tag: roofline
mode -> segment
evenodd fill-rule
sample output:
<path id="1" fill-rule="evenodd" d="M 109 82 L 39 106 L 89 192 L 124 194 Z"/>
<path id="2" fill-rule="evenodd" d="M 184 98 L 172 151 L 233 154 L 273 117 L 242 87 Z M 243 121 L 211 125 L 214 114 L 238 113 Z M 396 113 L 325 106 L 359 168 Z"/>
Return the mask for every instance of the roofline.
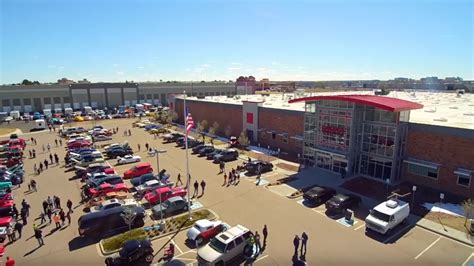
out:
<path id="1" fill-rule="evenodd" d="M 381 109 L 392 112 L 397 112 L 410 110 L 421 109 L 423 108 L 423 105 L 418 103 L 413 102 L 390 97 L 369 95 L 369 96 L 374 97 L 382 97 L 396 100 L 400 103 L 404 103 L 403 106 L 394 106 L 381 103 L 368 99 L 364 99 L 356 98 L 354 97 L 368 96 L 366 95 L 335 95 L 333 96 L 315 96 L 299 98 L 288 101 L 288 103 L 292 103 L 305 101 L 330 100 L 346 101 L 361 104 L 372 106 Z"/>

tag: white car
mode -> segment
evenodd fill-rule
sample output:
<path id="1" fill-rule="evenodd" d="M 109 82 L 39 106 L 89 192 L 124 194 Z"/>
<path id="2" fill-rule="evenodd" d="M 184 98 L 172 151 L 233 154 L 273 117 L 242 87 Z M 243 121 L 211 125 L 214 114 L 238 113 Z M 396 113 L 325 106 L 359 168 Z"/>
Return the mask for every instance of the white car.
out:
<path id="1" fill-rule="evenodd" d="M 153 180 L 151 180 L 147 181 L 141 185 L 140 185 L 135 188 L 137 192 L 137 194 L 142 194 L 142 195 L 154 189 L 165 185 L 163 184 L 159 181 L 155 179 Z"/>
<path id="2" fill-rule="evenodd" d="M 126 155 L 123 157 L 118 157 L 117 164 L 127 164 L 132 163 L 139 162 L 141 161 L 141 157 L 136 155 Z"/>
<path id="3" fill-rule="evenodd" d="M 206 219 L 202 219 L 195 222 L 194 226 L 190 228 L 187 232 L 187 238 L 191 243 L 195 243 L 198 245 L 220 233 L 227 230 L 229 226 L 221 221 L 211 221 Z"/>
<path id="4" fill-rule="evenodd" d="M 112 140 L 112 137 L 103 135 L 96 135 L 98 136 L 94 136 L 93 138 L 95 142 L 105 141 Z"/>
<path id="5" fill-rule="evenodd" d="M 125 200 L 117 199 L 109 199 L 111 200 L 106 200 L 101 203 L 97 206 L 91 208 L 90 211 L 91 212 L 96 212 L 105 210 L 116 207 L 123 206 L 138 206 L 138 202 L 136 200 L 132 199 L 123 199 Z"/>
<path id="6" fill-rule="evenodd" d="M 3 119 L 4 122 L 8 122 L 13 120 L 13 117 L 9 116 L 5 117 Z"/>

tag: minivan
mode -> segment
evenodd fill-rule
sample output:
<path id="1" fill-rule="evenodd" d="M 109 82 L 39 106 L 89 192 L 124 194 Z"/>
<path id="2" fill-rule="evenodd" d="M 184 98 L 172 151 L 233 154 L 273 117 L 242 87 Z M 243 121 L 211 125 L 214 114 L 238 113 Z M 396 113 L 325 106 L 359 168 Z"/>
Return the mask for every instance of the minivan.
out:
<path id="1" fill-rule="evenodd" d="M 120 206 L 114 208 L 108 209 L 100 212 L 96 212 L 83 215 L 78 219 L 78 230 L 80 236 L 96 238 L 107 237 L 123 232 L 128 231 L 129 226 L 125 222 L 123 216 L 125 208 L 130 208 L 136 216 L 131 227 L 134 228 L 142 227 L 144 225 L 145 209 L 137 206 L 133 207 L 128 207 Z"/>

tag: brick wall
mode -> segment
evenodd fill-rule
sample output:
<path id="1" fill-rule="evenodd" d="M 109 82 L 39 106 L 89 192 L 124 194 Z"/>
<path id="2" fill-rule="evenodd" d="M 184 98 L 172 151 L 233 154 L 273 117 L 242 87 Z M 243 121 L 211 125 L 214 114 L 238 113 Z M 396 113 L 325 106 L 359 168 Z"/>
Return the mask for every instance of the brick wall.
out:
<path id="1" fill-rule="evenodd" d="M 203 120 L 207 120 L 209 127 L 216 121 L 219 125 L 217 133 L 218 135 L 225 136 L 225 131 L 228 125 L 230 126 L 231 136 L 239 136 L 242 131 L 242 106 L 236 105 L 188 100 L 186 102 L 189 111 L 192 115 L 195 124 Z M 183 113 L 183 103 L 182 99 L 176 99 L 176 109 L 178 116 L 178 123 L 184 124 Z"/>
<path id="2" fill-rule="evenodd" d="M 304 129 L 304 112 L 286 110 L 260 107 L 258 112 L 259 116 L 258 120 L 260 129 L 266 129 L 263 131 L 259 132 L 259 142 L 263 148 L 269 146 L 274 150 L 280 148 L 281 151 L 286 152 L 294 159 L 298 153 L 302 154 L 302 150 L 301 141 L 299 147 L 296 140 L 290 137 L 295 136 L 302 136 Z M 284 137 L 278 134 L 280 133 L 288 133 L 288 142 L 284 143 Z M 275 131 L 275 139 L 272 138 L 272 134 L 265 133 L 272 130 Z"/>
<path id="3" fill-rule="evenodd" d="M 406 180 L 417 184 L 431 187 L 443 191 L 449 192 L 467 197 L 474 198 L 474 177 L 471 178 L 471 183 L 469 188 L 457 185 L 457 176 L 453 172 L 459 168 L 466 168 L 474 171 L 474 138 L 469 136 L 465 137 L 453 134 L 446 130 L 446 133 L 438 132 L 432 132 L 440 130 L 434 128 L 431 132 L 427 126 L 420 130 L 410 126 L 407 140 L 406 155 L 405 157 L 433 162 L 441 164 L 438 175 L 438 179 L 434 179 L 411 174 L 407 172 L 407 163 L 403 164 L 402 178 Z M 452 127 L 451 131 L 461 130 Z"/>

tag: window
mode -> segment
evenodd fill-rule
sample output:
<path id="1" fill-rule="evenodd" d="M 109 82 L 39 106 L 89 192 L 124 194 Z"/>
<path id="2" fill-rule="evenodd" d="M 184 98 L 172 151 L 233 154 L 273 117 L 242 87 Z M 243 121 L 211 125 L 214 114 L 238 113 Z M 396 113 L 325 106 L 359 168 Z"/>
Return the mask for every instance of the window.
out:
<path id="1" fill-rule="evenodd" d="M 469 175 L 458 174 L 457 184 L 461 186 L 470 187 L 471 176 Z"/>
<path id="2" fill-rule="evenodd" d="M 20 106 L 21 104 L 21 103 L 20 99 L 13 99 L 13 105 L 16 106 Z"/>
<path id="3" fill-rule="evenodd" d="M 44 104 L 51 104 L 51 98 L 48 97 L 47 99 L 45 96 L 44 100 Z"/>
<path id="4" fill-rule="evenodd" d="M 282 140 L 284 143 L 288 143 L 288 135 L 287 134 L 283 134 L 282 136 Z"/>
<path id="5" fill-rule="evenodd" d="M 59 97 L 54 97 L 53 99 L 54 103 L 60 104 L 61 102 L 61 98 Z"/>
<path id="6" fill-rule="evenodd" d="M 438 177 L 438 168 L 433 166 L 433 167 L 416 164 L 410 163 L 408 165 L 408 171 L 409 173 L 421 176 L 429 177 L 435 179 L 439 178 Z"/>
<path id="7" fill-rule="evenodd" d="M 238 246 L 244 241 L 243 238 L 244 237 L 239 237 L 235 239 L 235 243 L 237 247 Z"/>
<path id="8" fill-rule="evenodd" d="M 247 112 L 247 115 L 246 120 L 248 124 L 253 124 L 253 120 L 254 116 L 253 118 L 253 113 L 251 113 Z"/>
<path id="9" fill-rule="evenodd" d="M 63 102 L 66 103 L 70 103 L 71 102 L 70 97 L 63 97 Z"/>
<path id="10" fill-rule="evenodd" d="M 228 251 L 232 250 L 235 246 L 235 244 L 233 240 L 232 242 L 228 243 L 226 250 Z"/>

